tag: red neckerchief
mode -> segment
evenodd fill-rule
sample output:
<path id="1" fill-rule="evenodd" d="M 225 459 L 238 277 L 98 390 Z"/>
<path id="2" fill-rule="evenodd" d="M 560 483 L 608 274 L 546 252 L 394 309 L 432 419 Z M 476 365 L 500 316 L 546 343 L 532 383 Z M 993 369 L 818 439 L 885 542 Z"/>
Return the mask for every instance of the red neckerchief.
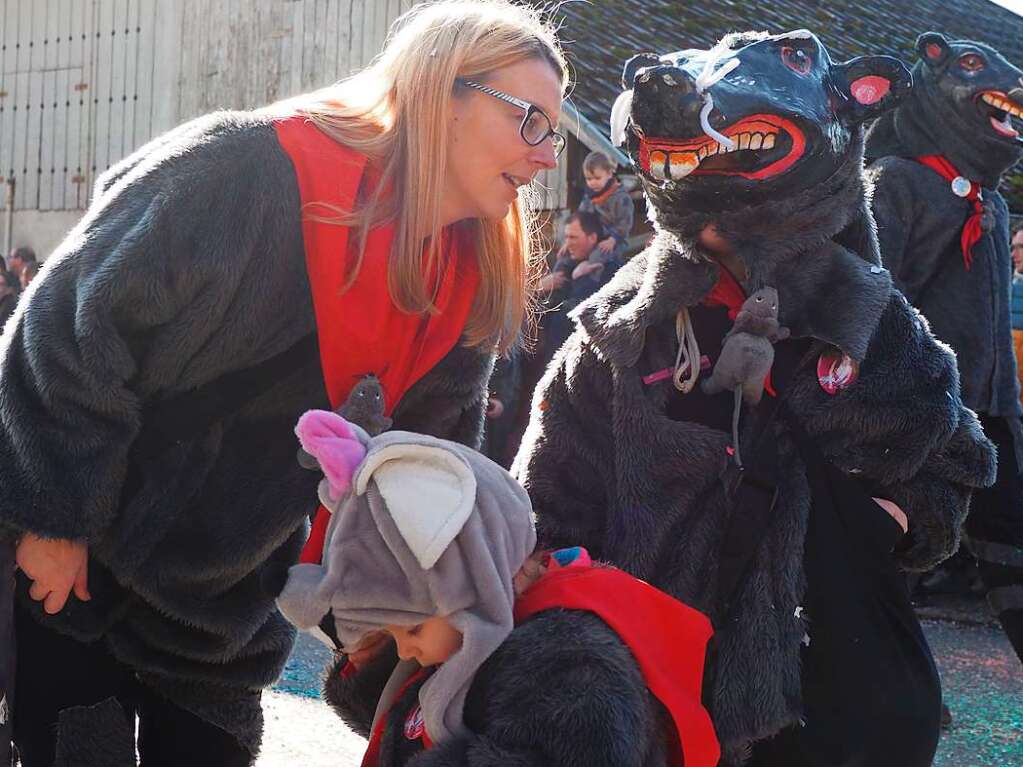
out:
<path id="1" fill-rule="evenodd" d="M 390 711 L 382 714 L 373 729 L 360 767 L 380 767 L 380 750 Z M 398 701 L 410 687 L 425 678 L 433 670 L 429 668 L 422 668 L 406 680 L 393 700 Z M 430 749 L 433 744 L 424 727 L 419 738 L 424 749 Z"/>
<path id="2" fill-rule="evenodd" d="M 313 220 L 318 216 L 330 216 L 330 210 L 315 203 L 324 203 L 343 211 L 352 211 L 366 167 L 366 158 L 322 133 L 312 122 L 301 116 L 292 116 L 273 122 L 280 145 L 293 162 L 303 209 L 302 227 L 307 269 L 313 298 L 323 376 L 331 405 L 335 410 L 344 402 L 353 386 L 367 374 L 377 374 L 386 395 L 386 414 L 390 414 L 407 390 L 449 353 L 460 340 L 474 302 L 479 279 L 475 255 L 470 245 L 455 233 L 446 238 L 447 262 L 440 266 L 439 284 L 435 299 L 436 313 L 412 314 L 399 311 L 391 301 L 387 274 L 394 228 L 386 224 L 369 231 L 364 257 L 355 281 L 347 291 L 343 290 L 347 274 L 349 228 Z M 320 563 L 329 512 L 321 505 L 300 561 Z"/>
<path id="3" fill-rule="evenodd" d="M 619 188 L 620 184 L 618 180 L 613 178 L 602 192 L 590 198 L 592 203 L 595 205 L 601 205 Z"/>
<path id="4" fill-rule="evenodd" d="M 734 322 L 747 296 L 741 285 L 727 268 L 719 267 L 719 278 L 712 289 L 703 299 L 701 303 L 706 306 L 726 306 L 729 319 Z M 765 391 L 772 397 L 778 396 L 772 385 L 771 374 L 770 370 L 765 378 L 764 387 Z"/>
<path id="5" fill-rule="evenodd" d="M 516 624 L 537 613 L 556 608 L 583 610 L 594 613 L 616 632 L 636 659 L 647 687 L 672 717 L 678 737 L 669 743 L 672 765 L 690 767 L 716 767 L 720 756 L 720 749 L 709 714 L 700 702 L 707 644 L 713 632 L 707 617 L 640 580 L 612 567 L 561 566 L 547 571 L 516 600 L 514 614 Z M 588 691 L 578 690 L 579 695 L 586 695 Z"/>
<path id="6" fill-rule="evenodd" d="M 963 178 L 970 183 L 969 193 L 963 198 L 973 203 L 974 212 L 968 217 L 961 234 L 961 245 L 965 270 L 969 271 L 972 263 L 973 255 L 972 249 L 982 236 L 981 222 L 983 211 L 983 205 L 979 198 L 981 189 L 980 185 L 961 176 L 951 162 L 941 155 L 918 156 L 915 159 L 943 177 L 947 181 L 951 183 L 956 178 Z"/>

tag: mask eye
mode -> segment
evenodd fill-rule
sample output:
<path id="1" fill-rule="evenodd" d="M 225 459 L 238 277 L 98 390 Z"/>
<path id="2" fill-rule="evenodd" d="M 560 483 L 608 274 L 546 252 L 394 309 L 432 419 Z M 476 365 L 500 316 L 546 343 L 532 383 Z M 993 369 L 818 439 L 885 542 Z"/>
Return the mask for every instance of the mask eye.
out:
<path id="1" fill-rule="evenodd" d="M 985 68 L 985 61 L 980 55 L 973 53 L 969 53 L 962 56 L 959 60 L 959 65 L 962 70 L 969 72 L 976 72 Z"/>
<path id="2" fill-rule="evenodd" d="M 801 75 L 805 75 L 809 73 L 812 67 L 812 61 L 810 56 L 806 51 L 796 48 L 786 46 L 781 49 L 781 57 L 784 64 L 792 70 Z"/>

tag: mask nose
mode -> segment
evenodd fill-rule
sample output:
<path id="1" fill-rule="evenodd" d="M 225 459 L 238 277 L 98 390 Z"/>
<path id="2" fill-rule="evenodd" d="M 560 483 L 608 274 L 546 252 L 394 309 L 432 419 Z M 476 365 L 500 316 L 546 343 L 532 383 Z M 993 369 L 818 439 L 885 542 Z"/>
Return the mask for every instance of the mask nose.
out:
<path id="1" fill-rule="evenodd" d="M 704 102 L 697 90 L 694 76 L 674 64 L 664 64 L 640 70 L 635 77 L 633 104 L 633 121 L 649 135 L 692 135 L 699 130 L 699 116 Z"/>

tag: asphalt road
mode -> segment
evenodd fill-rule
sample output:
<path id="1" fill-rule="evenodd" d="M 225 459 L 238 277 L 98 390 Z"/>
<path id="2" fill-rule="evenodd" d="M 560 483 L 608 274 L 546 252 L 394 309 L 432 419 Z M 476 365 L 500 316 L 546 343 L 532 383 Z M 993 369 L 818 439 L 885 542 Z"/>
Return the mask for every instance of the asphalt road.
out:
<path id="1" fill-rule="evenodd" d="M 943 681 L 945 699 L 953 714 L 953 725 L 944 733 L 934 767 L 1023 767 L 1023 668 L 1002 633 L 992 625 L 971 625 L 938 621 L 925 621 L 924 628 L 935 655 Z M 276 689 L 265 697 L 266 735 L 258 767 L 346 767 L 359 765 L 366 742 L 350 731 L 318 698 L 320 672 L 330 657 L 321 644 L 306 636 L 301 639 Z"/>

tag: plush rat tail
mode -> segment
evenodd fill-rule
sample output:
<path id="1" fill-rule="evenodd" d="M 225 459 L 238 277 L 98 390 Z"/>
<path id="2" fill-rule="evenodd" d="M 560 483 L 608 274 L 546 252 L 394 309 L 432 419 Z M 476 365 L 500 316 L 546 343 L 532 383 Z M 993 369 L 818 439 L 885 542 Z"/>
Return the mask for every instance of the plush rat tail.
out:
<path id="1" fill-rule="evenodd" d="M 735 387 L 734 392 L 734 406 L 732 422 L 732 430 L 734 457 L 737 466 L 742 470 L 743 466 L 740 452 L 739 439 L 739 425 L 743 390 L 741 384 Z"/>

